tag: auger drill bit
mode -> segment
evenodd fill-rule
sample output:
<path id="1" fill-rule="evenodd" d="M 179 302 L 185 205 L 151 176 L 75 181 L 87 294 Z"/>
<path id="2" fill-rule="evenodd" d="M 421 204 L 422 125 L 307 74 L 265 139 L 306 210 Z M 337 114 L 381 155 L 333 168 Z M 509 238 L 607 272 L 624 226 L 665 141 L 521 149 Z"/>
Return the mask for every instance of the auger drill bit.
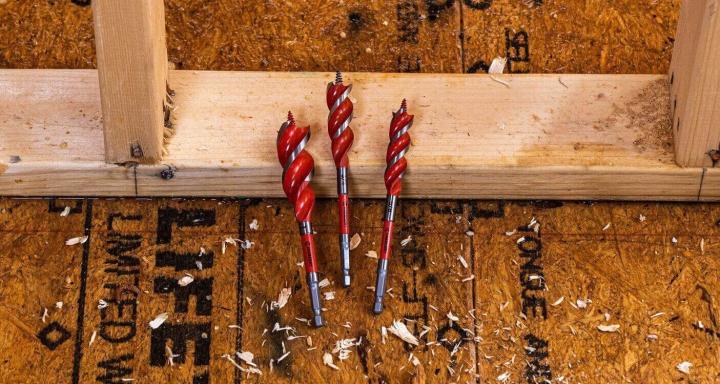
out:
<path id="1" fill-rule="evenodd" d="M 401 180 L 407 167 L 407 161 L 404 156 L 410 146 L 410 138 L 408 131 L 412 125 L 414 116 L 407 113 L 407 102 L 403 100 L 399 110 L 393 113 L 389 131 L 390 142 L 388 146 L 386 157 L 387 165 L 384 176 L 387 193 L 380 253 L 378 265 L 373 310 L 374 314 L 380 314 L 383 309 L 383 301 L 388 271 L 388 264 L 391 252 L 395 211 L 398 197 L 401 191 Z"/>
<path id="2" fill-rule="evenodd" d="M 294 208 L 295 217 L 299 225 L 304 262 L 310 296 L 310 301 L 313 314 L 313 322 L 315 327 L 321 327 L 323 323 L 321 313 L 320 289 L 318 280 L 316 254 L 314 238 L 311 222 L 311 216 L 315 200 L 314 192 L 310 184 L 314 168 L 314 161 L 311 155 L 304 149 L 310 138 L 309 126 L 301 128 L 296 125 L 292 114 L 288 111 L 288 119 L 281 127 L 278 133 L 277 142 L 278 159 L 283 167 L 282 182 L 284 191 Z"/>
<path id="3" fill-rule="evenodd" d="M 350 246 L 349 241 L 350 227 L 349 223 L 348 172 L 349 160 L 347 155 L 353 143 L 354 135 L 349 125 L 353 116 L 353 103 L 348 97 L 353 85 L 344 85 L 341 73 L 337 72 L 335 81 L 328 84 L 326 97 L 327 105 L 330 111 L 328 117 L 328 133 L 332 141 L 331 149 L 337 172 L 337 185 L 339 220 L 339 229 L 340 261 L 343 279 L 341 284 L 345 287 L 349 287 L 351 282 L 350 269 Z"/>

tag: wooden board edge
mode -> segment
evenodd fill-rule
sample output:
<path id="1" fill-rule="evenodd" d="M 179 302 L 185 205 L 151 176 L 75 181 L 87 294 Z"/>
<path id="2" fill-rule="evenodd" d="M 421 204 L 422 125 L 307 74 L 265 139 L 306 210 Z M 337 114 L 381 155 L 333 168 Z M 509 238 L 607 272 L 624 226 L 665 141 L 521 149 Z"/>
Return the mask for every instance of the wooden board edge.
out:
<path id="1" fill-rule="evenodd" d="M 417 167 L 407 173 L 402 198 L 513 199 L 618 200 L 668 201 L 698 201 L 703 169 L 674 167 L 656 168 L 610 167 L 606 166 L 588 167 L 573 166 L 553 167 L 484 167 L 480 164 L 475 167 L 454 168 L 447 170 L 429 167 Z M 171 168 L 164 166 L 151 166 L 123 167 L 101 163 L 64 163 L 10 164 L 4 172 L 0 172 L 0 195 L 13 196 L 102 196 L 184 197 L 195 196 L 220 197 L 284 197 L 280 183 L 280 169 L 248 169 L 240 166 L 219 168 L 215 167 L 182 166 Z M 384 198 L 385 194 L 381 167 L 356 167 L 350 175 L 351 198 Z M 334 173 L 324 172 L 313 179 L 313 186 L 318 197 L 336 197 Z M 705 174 L 701 199 L 705 201 L 720 201 L 720 189 L 710 186 L 720 181 L 720 172 L 711 171 Z"/>

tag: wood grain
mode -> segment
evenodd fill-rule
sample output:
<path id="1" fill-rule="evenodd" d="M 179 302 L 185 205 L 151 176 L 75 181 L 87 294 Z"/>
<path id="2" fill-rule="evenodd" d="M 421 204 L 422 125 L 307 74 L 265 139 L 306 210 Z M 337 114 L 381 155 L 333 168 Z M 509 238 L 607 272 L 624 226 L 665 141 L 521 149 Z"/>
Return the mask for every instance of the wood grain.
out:
<path id="1" fill-rule="evenodd" d="M 164 0 L 99 0 L 92 1 L 96 48 L 105 135 L 105 159 L 110 163 L 140 162 L 151 163 L 159 161 L 162 157 L 164 126 L 163 108 L 166 94 L 167 74 L 167 54 L 165 38 Z"/>
<path id="2" fill-rule="evenodd" d="M 390 114 L 405 96 L 415 117 L 406 184 L 406 197 L 483 197 L 581 199 L 697 200 L 703 171 L 675 166 L 668 132 L 670 122 L 664 107 L 668 102 L 664 75 L 506 75 L 499 77 L 507 86 L 486 75 L 451 75 L 350 73 L 345 76 L 354 87 L 356 143 L 350 155 L 353 197 L 384 197 L 382 177 Z M 171 71 L 170 77 L 177 89 L 176 136 L 167 144 L 168 153 L 161 165 L 126 168 L 105 165 L 98 148 L 101 141 L 100 112 L 94 71 L 0 71 L 3 102 L 11 107 L 0 111 L 0 130 L 7 137 L 0 148 L 0 159 L 7 168 L 0 176 L 0 193 L 8 195 L 77 195 L 81 189 L 84 195 L 205 196 L 283 196 L 279 181 L 281 169 L 275 157 L 275 136 L 287 110 L 292 109 L 300 123 L 311 125 L 313 137 L 308 148 L 316 160 L 315 188 L 320 196 L 332 196 L 336 184 L 324 123 L 327 113 L 323 100 L 325 84 L 334 75 L 327 73 L 211 72 Z M 160 177 L 160 171 L 174 166 L 174 178 L 167 180 Z M 9 163 L 13 154 L 21 157 L 21 162 Z"/>
<path id="3" fill-rule="evenodd" d="M 670 71 L 672 82 L 671 108 L 674 114 L 673 121 L 677 163 L 682 166 L 692 167 L 711 166 L 712 162 L 708 155 L 708 151 L 720 149 L 720 67 L 716 64 L 720 59 L 720 52 L 716 49 L 720 42 L 720 22 L 718 14 L 718 3 L 713 0 L 685 0 L 682 5 L 676 41 Z"/>

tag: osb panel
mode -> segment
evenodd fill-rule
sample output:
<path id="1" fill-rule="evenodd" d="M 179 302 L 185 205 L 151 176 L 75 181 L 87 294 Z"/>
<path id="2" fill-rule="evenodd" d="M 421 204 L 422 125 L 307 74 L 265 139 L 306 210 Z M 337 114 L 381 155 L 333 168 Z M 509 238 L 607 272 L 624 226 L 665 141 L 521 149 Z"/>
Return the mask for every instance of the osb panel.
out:
<path id="1" fill-rule="evenodd" d="M 508 71 L 515 73 L 666 73 L 669 67 L 677 21 L 680 0 L 640 1 L 634 0 L 608 1 L 524 0 L 465 1 L 463 17 L 464 31 L 464 63 L 466 72 L 487 72 L 488 66 L 496 56 L 508 57 Z"/>
<path id="2" fill-rule="evenodd" d="M 714 299 L 720 293 L 718 276 L 719 210 L 717 205 L 611 204 L 550 204 L 536 205 L 512 204 L 505 208 L 503 220 L 477 222 L 476 228 L 484 235 L 476 238 L 475 251 L 487 257 L 475 258 L 481 288 L 477 292 L 477 303 L 483 322 L 483 341 L 478 346 L 479 371 L 482 378 L 510 377 L 510 382 L 539 382 L 550 378 L 567 382 L 657 382 L 686 381 L 708 383 L 718 381 L 717 320 Z M 684 361 L 693 363 L 690 376 L 679 372 L 675 366 Z M 602 332 L 598 326 L 620 326 L 616 332 Z M 538 233 L 528 226 L 533 217 L 539 222 Z M 578 300 L 587 304 L 586 309 L 578 305 Z"/>
<path id="3" fill-rule="evenodd" d="M 245 252 L 243 341 L 242 348 L 256 354 L 258 363 L 266 367 L 286 353 L 291 354 L 273 365 L 273 371 L 264 368 L 264 375 L 279 382 L 424 382 L 439 383 L 474 380 L 475 370 L 475 350 L 470 341 L 472 337 L 464 328 L 472 328 L 467 318 L 451 324 L 446 313 L 467 314 L 472 307 L 472 290 L 470 284 L 460 282 L 461 277 L 469 276 L 472 271 L 459 269 L 457 261 L 445 256 L 467 251 L 469 243 L 462 223 L 456 224 L 454 216 L 433 212 L 435 204 L 427 202 L 404 202 L 399 206 L 394 256 L 391 260 L 386 309 L 379 317 L 372 314 L 373 291 L 367 288 L 374 286 L 377 260 L 364 256 L 371 250 L 378 251 L 381 234 L 382 201 L 356 202 L 353 206 L 351 226 L 363 239 L 352 252 L 353 287 L 344 290 L 338 282 L 339 262 L 337 258 L 336 205 L 331 201 L 323 201 L 318 205 L 315 225 L 321 279 L 327 278 L 331 284 L 322 290 L 324 294 L 334 291 L 334 299 L 323 301 L 325 328 L 312 329 L 302 320 L 310 317 L 304 272 L 298 264 L 302 259 L 297 238 L 297 227 L 290 208 L 286 203 L 260 204 L 250 207 L 245 214 L 246 223 L 258 220 L 260 227 L 258 231 L 245 233 L 248 239 L 256 244 Z M 334 360 L 341 370 L 335 371 L 322 364 L 323 353 L 331 353 L 339 339 L 354 339 L 359 343 L 347 360 L 341 361 L 334 354 Z M 384 343 L 379 329 L 401 319 L 421 341 L 421 346 L 413 347 L 390 334 Z M 287 306 L 277 310 L 268 310 L 267 304 L 278 299 L 279 292 L 287 286 L 294 294 Z M 293 331 L 272 332 L 276 324 L 292 327 Z M 412 238 L 404 247 L 400 245 L 400 239 Z M 289 342 L 287 335 L 303 336 Z M 420 365 L 414 366 L 411 362 L 412 357 L 417 358 Z"/>
<path id="4" fill-rule="evenodd" d="M 433 3 L 409 0 L 390 1 L 302 1 L 298 2 L 171 0 L 166 2 L 167 43 L 170 64 L 177 69 L 296 71 L 452 72 L 461 72 L 460 5 L 451 1 L 449 5 L 437 6 Z M 7 0 L 0 3 L 0 67 L 17 68 L 91 68 L 95 66 L 95 59 L 90 0 Z"/>
<path id="5" fill-rule="evenodd" d="M 7 268 L 0 283 L 0 327 L 6 336 L 1 352 L 0 378 L 29 383 L 45 378 L 60 382 L 151 378 L 160 382 L 315 382 L 494 382 L 505 374 L 510 382 L 538 382 L 551 376 L 558 382 L 716 382 L 718 364 L 716 299 L 719 293 L 720 206 L 716 204 L 590 203 L 471 201 L 402 201 L 399 208 L 386 311 L 378 317 L 370 313 L 376 261 L 364 255 L 378 248 L 383 202 L 366 200 L 352 201 L 352 229 L 363 238 L 352 254 L 354 284 L 348 291 L 337 284 L 338 272 L 335 202 L 319 200 L 315 216 L 321 276 L 332 283 L 322 291 L 335 293 L 335 299 L 324 301 L 326 327 L 314 330 L 300 319 L 309 317 L 296 225 L 289 204 L 281 200 L 231 201 L 199 200 L 4 200 L 0 200 L 0 248 L 13 250 L 0 255 Z M 428 327 L 419 347 L 411 348 L 391 334 L 383 344 L 379 329 L 401 319 L 416 336 Z M 343 362 L 334 354 L 338 372 L 322 364 L 322 354 L 333 351 L 337 340 L 363 337 Z M 244 374 L 222 356 L 237 351 L 251 351 L 264 375 Z M 288 304 L 277 311 L 267 308 L 285 286 L 293 290 Z M 154 332 L 147 324 L 161 313 L 168 313 L 168 320 Z M 227 237 L 254 242 L 247 250 L 230 244 L 221 245 Z M 56 346 L 43 337 L 43 329 L 57 322 L 51 340 L 60 340 Z M 66 239 L 88 235 L 86 244 L 64 245 Z M 195 279 L 185 288 L 174 284 L 187 273 Z M 694 364 L 687 375 L 675 369 L 683 360 Z M 618 324 L 618 332 L 601 332 L 597 326 Z M 292 331 L 273 332 L 274 325 L 293 327 Z M 539 225 L 537 233 L 527 226 L 534 217 Z M 460 319 L 451 324 L 447 315 L 451 312 Z M 587 308 L 578 308 L 578 300 L 587 302 Z M 532 249 L 540 251 L 530 264 Z M 170 365 L 169 351 L 176 355 Z M 69 206 L 69 216 L 60 215 Z"/>
<path id="6" fill-rule="evenodd" d="M 667 73 L 680 0 L 636 1 L 524 0 L 423 1 L 414 0 L 374 1 L 330 1 L 308 0 L 294 2 L 171 0 L 165 2 L 170 64 L 178 69 L 219 70 L 366 71 L 381 72 L 482 72 L 495 56 L 508 56 L 511 60 L 509 69 L 514 72 L 601 73 Z M 5 0 L 0 3 L 0 68 L 91 68 L 95 65 L 90 0 Z"/>

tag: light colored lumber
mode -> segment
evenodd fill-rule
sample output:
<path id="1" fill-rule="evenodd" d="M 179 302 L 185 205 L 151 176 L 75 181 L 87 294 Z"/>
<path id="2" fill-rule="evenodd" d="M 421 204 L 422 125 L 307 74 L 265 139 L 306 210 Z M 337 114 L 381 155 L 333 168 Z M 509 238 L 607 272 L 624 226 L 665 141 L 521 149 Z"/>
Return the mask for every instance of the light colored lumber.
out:
<path id="1" fill-rule="evenodd" d="M 138 162 L 149 163 L 157 162 L 162 158 L 164 125 L 163 107 L 166 93 L 167 71 L 167 52 L 165 42 L 164 0 L 96 0 L 92 2 L 98 68 L 102 100 L 105 152 L 106 161 L 112 163 Z"/>
<path id="2" fill-rule="evenodd" d="M 645 100 L 649 89 L 666 89 L 666 77 L 653 75 L 562 75 L 507 75 L 499 77 L 509 88 L 484 75 L 347 73 L 345 77 L 353 86 L 355 143 L 350 154 L 351 196 L 356 197 L 384 197 L 383 175 L 389 119 L 405 96 L 416 121 L 410 132 L 413 142 L 408 154 L 409 170 L 404 181 L 404 197 L 477 198 L 698 200 L 703 169 L 677 167 L 672 151 L 650 143 L 638 147 L 638 137 L 653 136 L 643 122 L 624 112 L 627 105 L 641 111 L 653 103 L 667 105 L 667 93 L 658 100 Z M 0 109 L 0 167 L 7 168 L 0 176 L 0 195 L 245 196 L 283 197 L 280 181 L 281 169 L 275 151 L 276 133 L 290 108 L 300 124 L 313 126 L 309 149 L 316 159 L 315 188 L 319 196 L 335 197 L 335 172 L 326 131 L 325 84 L 335 75 L 327 73 L 217 72 L 170 71 L 170 77 L 177 90 L 176 134 L 168 144 L 169 152 L 161 164 L 125 168 L 106 164 L 95 144 L 102 141 L 96 72 L 80 70 L 0 70 L 0 102 L 10 107 Z M 177 169 L 172 180 L 163 180 L 158 174 L 169 165 Z M 7 163 L 11 154 L 23 157 L 19 163 Z"/>
<path id="3" fill-rule="evenodd" d="M 704 171 L 702 189 L 700 195 L 700 201 L 720 201 L 720 168 L 705 168 Z"/>
<path id="4" fill-rule="evenodd" d="M 719 3 L 715 0 L 684 0 L 682 4 L 670 73 L 672 79 L 671 96 L 671 107 L 674 112 L 673 120 L 676 160 L 679 165 L 690 167 L 709 167 L 713 165 L 708 153 L 720 145 L 720 64 L 720 36 Z"/>

